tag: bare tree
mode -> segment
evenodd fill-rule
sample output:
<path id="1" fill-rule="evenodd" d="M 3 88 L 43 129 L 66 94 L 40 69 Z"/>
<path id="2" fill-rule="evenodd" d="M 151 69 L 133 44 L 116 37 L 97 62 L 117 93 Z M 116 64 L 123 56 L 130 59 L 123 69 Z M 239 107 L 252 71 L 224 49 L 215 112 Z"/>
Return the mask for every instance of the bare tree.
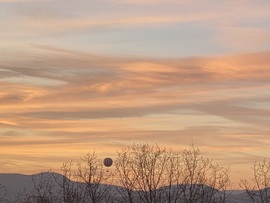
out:
<path id="1" fill-rule="evenodd" d="M 175 173 L 177 165 L 173 165 L 173 160 L 177 161 L 178 156 L 170 150 L 166 150 L 166 148 L 162 148 L 157 145 L 155 146 L 150 146 L 147 144 L 135 144 L 131 146 L 126 148 L 125 148 L 120 152 L 118 152 L 118 156 L 115 164 L 117 176 L 120 182 L 124 189 L 119 191 L 126 202 L 138 202 L 153 203 L 164 202 L 164 197 L 166 200 L 169 198 L 171 202 L 173 196 L 171 191 L 172 189 L 172 185 L 176 182 L 175 178 L 177 179 Z"/>
<path id="2" fill-rule="evenodd" d="M 60 177 L 59 174 L 53 174 L 53 176 L 57 185 L 59 186 L 59 190 L 60 202 L 67 203 L 81 203 L 86 202 L 85 198 L 85 187 L 83 187 L 83 183 L 79 182 L 75 173 L 72 168 L 73 164 L 72 161 L 68 161 L 70 162 L 64 162 L 61 168 L 62 175 Z"/>
<path id="3" fill-rule="evenodd" d="M 226 189 L 230 184 L 229 173 L 229 169 L 224 168 L 218 165 L 219 164 L 214 164 L 212 160 L 202 156 L 199 149 L 192 144 L 191 144 L 189 148 L 184 150 L 181 154 L 182 158 L 181 184 L 180 188 L 182 191 L 182 201 L 186 203 L 192 203 L 201 202 L 205 203 L 220 202 L 224 202 L 227 197 L 225 194 Z"/>
<path id="4" fill-rule="evenodd" d="M 167 180 L 165 183 L 167 185 L 164 187 L 160 188 L 162 195 L 162 200 L 165 202 L 171 203 L 175 203 L 179 201 L 182 195 L 182 190 L 181 192 L 180 187 L 182 183 L 180 182 L 181 178 L 182 165 L 181 164 L 181 157 L 179 153 L 174 153 L 171 151 L 169 151 L 169 157 L 168 161 L 166 165 L 165 172 L 164 174 Z"/>
<path id="5" fill-rule="evenodd" d="M 31 197 L 40 198 L 46 200 L 47 200 L 50 202 L 55 202 L 56 200 L 56 195 L 54 191 L 55 183 L 54 185 L 54 180 L 51 172 L 44 172 L 42 173 L 36 174 L 31 176 L 31 181 L 33 186 L 33 190 L 30 193 L 28 198 Z"/>
<path id="6" fill-rule="evenodd" d="M 33 188 L 30 192 L 25 189 L 23 193 L 18 194 L 17 198 L 17 202 L 26 202 L 31 199 L 39 201 L 48 201 L 52 203 L 92 203 L 111 202 L 112 198 L 110 198 L 110 186 L 106 185 L 105 183 L 108 178 L 105 174 L 105 170 L 103 169 L 103 165 L 101 161 L 97 159 L 97 156 L 94 150 L 94 152 L 86 154 L 78 163 L 74 171 L 72 161 L 63 163 L 61 170 L 62 174 L 54 173 L 51 172 L 47 173 L 41 173 L 31 176 L 31 181 Z"/>
<path id="7" fill-rule="evenodd" d="M 217 164 L 213 164 L 212 160 L 203 157 L 198 149 L 192 145 L 187 149 L 179 153 L 176 153 L 158 146 L 150 146 L 147 144 L 135 144 L 130 147 L 125 148 L 120 152 L 118 152 L 118 156 L 116 160 L 116 173 L 119 180 L 124 189 L 119 191 L 127 203 L 140 202 L 151 203 L 166 202 L 170 203 L 175 202 L 194 203 L 201 202 L 206 203 L 225 202 L 226 197 L 225 192 L 226 188 L 230 185 L 229 174 L 229 169 L 223 168 Z"/>
<path id="8" fill-rule="evenodd" d="M 101 160 L 98 160 L 97 155 L 95 151 L 91 152 L 90 152 L 83 157 L 78 163 L 78 167 L 77 174 L 78 180 L 84 182 L 86 186 L 85 185 L 85 190 L 89 198 L 89 199 L 88 203 L 90 201 L 93 203 L 98 203 L 103 201 L 107 198 L 105 197 L 110 194 L 110 188 L 108 185 L 104 184 L 108 178 L 106 175 L 106 171 L 104 169 L 103 164 Z"/>
<path id="9" fill-rule="evenodd" d="M 261 162 L 255 161 L 253 164 L 252 168 L 253 172 L 252 185 L 246 180 L 241 180 L 240 183 L 240 187 L 245 190 L 247 194 L 250 198 L 252 202 L 257 203 L 269 203 L 270 201 L 270 162 L 267 162 L 265 159 Z"/>
<path id="10" fill-rule="evenodd" d="M 57 196 L 58 196 L 55 192 L 55 186 L 53 177 L 51 172 L 41 172 L 43 173 L 35 174 L 31 175 L 30 179 L 31 185 L 32 183 L 32 188 L 24 188 L 21 190 L 19 192 L 15 197 L 15 201 L 19 203 L 33 201 L 40 201 L 45 203 L 47 202 L 56 203 L 57 201 Z"/>
<path id="11" fill-rule="evenodd" d="M 146 144 L 134 144 L 121 150 L 118 154 L 115 163 L 115 171 L 114 175 L 117 179 L 119 187 L 114 187 L 118 192 L 118 196 L 113 193 L 116 190 L 111 190 L 112 186 L 107 184 L 109 178 L 108 174 L 104 168 L 102 161 L 98 159 L 95 151 L 87 153 L 77 164 L 77 166 L 74 171 L 72 162 L 65 162 L 61 168 L 62 175 L 56 174 L 49 177 L 50 173 L 41 173 L 32 177 L 33 190 L 28 197 L 32 196 L 40 198 L 47 199 L 51 202 L 72 203 L 99 203 L 106 202 L 153 203 L 225 203 L 228 196 L 226 190 L 230 186 L 229 169 L 222 167 L 211 160 L 202 156 L 199 149 L 192 144 L 189 148 L 179 152 L 174 152 L 170 149 L 168 150 L 157 145 L 153 146 Z M 258 164 L 254 164 L 254 172 L 257 176 L 268 175 L 269 163 L 264 162 L 262 165 Z M 262 182 L 260 178 L 255 178 L 257 184 Z M 58 190 L 57 196 L 54 192 Z M 243 184 L 248 183 L 243 180 Z M 55 189 L 55 182 L 57 187 Z M 57 199 L 56 196 L 61 197 Z"/>

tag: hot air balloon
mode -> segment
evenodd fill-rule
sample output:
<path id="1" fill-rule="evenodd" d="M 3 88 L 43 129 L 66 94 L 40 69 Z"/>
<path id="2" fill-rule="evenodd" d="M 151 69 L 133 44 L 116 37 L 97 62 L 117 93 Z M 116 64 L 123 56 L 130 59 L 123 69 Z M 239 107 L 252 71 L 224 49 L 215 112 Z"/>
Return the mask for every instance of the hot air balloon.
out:
<path id="1" fill-rule="evenodd" d="M 103 162 L 106 167 L 110 167 L 113 163 L 112 159 L 110 158 L 105 158 Z"/>

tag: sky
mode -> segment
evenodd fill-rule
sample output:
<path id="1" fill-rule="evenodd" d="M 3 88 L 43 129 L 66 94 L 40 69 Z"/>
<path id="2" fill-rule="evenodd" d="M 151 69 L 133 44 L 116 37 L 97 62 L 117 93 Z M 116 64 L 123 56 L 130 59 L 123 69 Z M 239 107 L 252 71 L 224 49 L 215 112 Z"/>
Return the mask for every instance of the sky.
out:
<path id="1" fill-rule="evenodd" d="M 224 166 L 230 166 L 232 178 L 246 178 L 254 160 L 270 159 L 270 0 L 204 0 L 75 0 L 0 0 L 0 173 L 23 173 L 28 174 L 51 168 L 58 171 L 64 161 L 75 160 L 95 149 L 100 157 L 115 157 L 121 149 L 134 143 L 158 144 L 177 151 L 188 147 L 192 142 L 199 147 L 203 155 L 210 158 Z"/>

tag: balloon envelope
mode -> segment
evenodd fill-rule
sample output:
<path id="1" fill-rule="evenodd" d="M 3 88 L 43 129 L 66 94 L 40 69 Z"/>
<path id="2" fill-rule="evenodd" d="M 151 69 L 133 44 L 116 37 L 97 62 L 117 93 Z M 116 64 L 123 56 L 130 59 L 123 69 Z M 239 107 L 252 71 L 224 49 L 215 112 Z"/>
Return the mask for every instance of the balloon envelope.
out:
<path id="1" fill-rule="evenodd" d="M 110 158 L 105 158 L 103 162 L 106 167 L 110 167 L 113 163 L 112 159 Z"/>

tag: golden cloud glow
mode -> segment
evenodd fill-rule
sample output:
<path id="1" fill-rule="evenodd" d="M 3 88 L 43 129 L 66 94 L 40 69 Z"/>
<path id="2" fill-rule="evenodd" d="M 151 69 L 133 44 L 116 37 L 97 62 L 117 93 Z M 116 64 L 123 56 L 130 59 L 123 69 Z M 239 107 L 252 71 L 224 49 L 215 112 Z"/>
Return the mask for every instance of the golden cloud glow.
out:
<path id="1" fill-rule="evenodd" d="M 65 160 L 69 158 L 78 158 L 88 151 L 95 148 L 104 156 L 112 155 L 123 146 L 136 142 L 162 143 L 177 150 L 181 149 L 193 140 L 208 155 L 226 164 L 233 164 L 233 168 L 240 165 L 231 160 L 245 159 L 244 164 L 249 164 L 250 158 L 266 156 L 270 140 L 265 136 L 269 131 L 269 120 L 270 110 L 263 107 L 269 99 L 265 93 L 269 88 L 268 82 L 269 74 L 268 68 L 270 56 L 269 52 L 210 58 L 195 58 L 166 60 L 103 57 L 88 56 L 82 53 L 71 52 L 53 49 L 47 50 L 41 61 L 44 68 L 40 72 L 37 63 L 33 63 L 35 56 L 29 58 L 25 57 L 24 63 L 17 61 L 18 66 L 8 66 L 6 61 L 2 65 L 0 102 L 1 116 L 0 120 L 1 132 L 1 149 L 3 172 L 9 171 L 13 164 L 17 165 L 20 170 L 27 172 L 23 167 L 27 166 L 30 173 L 49 164 L 56 168 Z M 19 79 L 27 76 L 41 78 L 49 83 L 53 80 L 64 81 L 60 85 L 53 83 L 51 87 L 44 83 L 26 83 Z M 17 76 L 18 80 L 5 80 L 12 76 Z M 57 63 L 60 59 L 64 63 Z"/>
<path id="2" fill-rule="evenodd" d="M 270 88 L 269 16 L 269 2 L 237 1 L 232 0 L 219 2 L 209 1 L 197 1 L 151 0 L 147 1 L 115 0 L 89 2 L 84 0 L 72 1 L 18 1 L 0 0 L 0 156 L 1 172 L 17 172 L 30 173 L 52 167 L 57 170 L 64 160 L 77 159 L 95 148 L 101 156 L 115 156 L 116 151 L 129 144 L 141 142 L 156 143 L 179 151 L 192 142 L 201 149 L 205 155 L 232 167 L 232 171 L 246 171 L 247 166 L 254 160 L 269 156 Z"/>

